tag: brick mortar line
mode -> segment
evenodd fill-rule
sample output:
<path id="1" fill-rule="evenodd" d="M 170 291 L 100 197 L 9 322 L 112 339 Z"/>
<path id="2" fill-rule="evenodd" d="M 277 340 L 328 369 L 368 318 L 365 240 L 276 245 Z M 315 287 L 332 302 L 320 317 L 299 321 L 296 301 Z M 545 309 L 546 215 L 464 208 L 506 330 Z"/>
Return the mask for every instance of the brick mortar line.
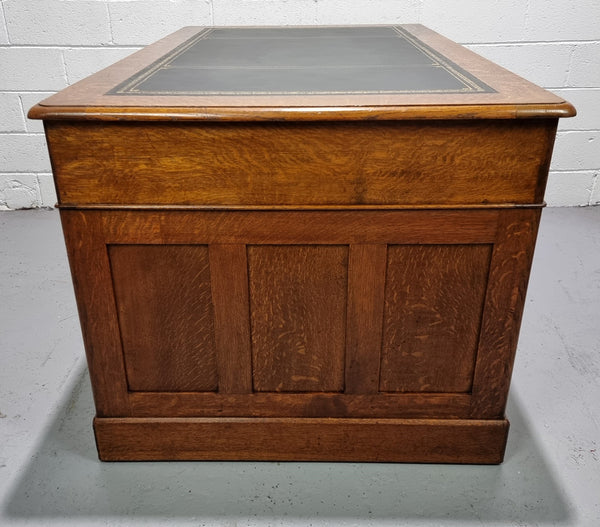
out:
<path id="1" fill-rule="evenodd" d="M 598 183 L 600 176 L 597 172 L 592 180 L 592 184 L 590 189 L 590 193 L 588 201 L 588 206 L 593 206 L 596 204 L 591 200 L 594 196 Z"/>
<path id="2" fill-rule="evenodd" d="M 591 39 L 589 40 L 567 40 L 545 41 L 542 40 L 538 41 L 517 41 L 495 42 L 478 42 L 460 43 L 464 46 L 484 46 L 489 47 L 498 46 L 539 45 L 561 45 L 565 44 L 569 45 L 588 44 L 600 44 L 600 40 L 596 39 Z"/>
<path id="3" fill-rule="evenodd" d="M 57 93 L 58 90 L 45 89 L 39 90 L 30 90 L 26 89 L 18 90 L 14 90 L 0 89 L 0 93 L 21 94 L 28 94 L 49 93 Z"/>
<path id="4" fill-rule="evenodd" d="M 600 90 L 600 86 L 587 87 L 583 87 L 579 88 L 580 87 L 564 86 L 566 87 L 556 88 L 551 88 L 554 90 L 575 91 L 580 90 Z"/>
<path id="5" fill-rule="evenodd" d="M 0 3 L 0 12 L 2 20 L 2 23 L 5 29 L 7 37 L 7 39 L 9 43 L 8 45 L 10 45 L 10 36 L 8 30 L 8 25 L 6 21 L 6 18 L 4 8 L 4 4 L 1 0 Z"/>
<path id="6" fill-rule="evenodd" d="M 563 170 L 564 169 L 556 170 L 550 170 L 549 173 L 551 174 L 570 173 L 568 174 L 575 173 L 596 173 L 600 170 L 600 166 L 599 168 L 583 169 Z"/>
<path id="7" fill-rule="evenodd" d="M 559 128 L 557 132 L 558 133 L 582 132 L 589 133 L 596 132 L 600 132 L 600 129 L 594 128 L 596 129 L 563 129 Z"/>
<path id="8" fill-rule="evenodd" d="M 586 129 L 582 130 L 578 129 L 568 130 L 561 130 L 559 129 L 557 133 L 560 134 L 564 134 L 577 133 L 581 132 L 582 133 L 599 132 L 600 130 L 595 128 L 593 129 Z"/>
<path id="9" fill-rule="evenodd" d="M 214 17 L 214 5 L 213 0 L 209 0 L 209 10 L 211 23 L 211 27 L 212 26 L 216 25 L 214 23 L 215 18 Z"/>
<path id="10" fill-rule="evenodd" d="M 39 45 L 31 44 L 0 44 L 0 49 L 56 49 L 60 50 L 71 49 L 127 49 L 138 50 L 146 45 L 142 44 L 136 45 L 128 44 L 108 44 L 104 45 L 100 44 L 96 45 L 84 44 L 37 44 Z"/>
<path id="11" fill-rule="evenodd" d="M 60 51 L 60 58 L 63 69 L 63 75 L 66 85 L 68 86 L 72 84 L 69 79 L 68 71 L 67 70 L 67 66 L 65 58 L 64 51 Z"/>
<path id="12" fill-rule="evenodd" d="M 108 22 L 108 26 L 109 30 L 111 45 L 114 45 L 114 37 L 112 19 L 110 7 L 110 3 L 106 2 L 105 4 Z"/>
<path id="13" fill-rule="evenodd" d="M 564 83 L 568 85 L 569 83 L 570 85 L 571 73 L 576 47 L 573 47 L 569 52 L 569 60 L 567 70 L 565 74 Z"/>
<path id="14" fill-rule="evenodd" d="M 4 135 L 25 136 L 41 136 L 45 135 L 44 132 L 39 132 L 19 131 L 0 131 L 0 135 Z"/>
<path id="15" fill-rule="evenodd" d="M 18 102 L 20 110 L 21 115 L 20 115 L 23 125 L 25 129 L 25 132 L 29 132 L 28 127 L 26 113 L 22 99 L 21 95 L 17 95 Z"/>

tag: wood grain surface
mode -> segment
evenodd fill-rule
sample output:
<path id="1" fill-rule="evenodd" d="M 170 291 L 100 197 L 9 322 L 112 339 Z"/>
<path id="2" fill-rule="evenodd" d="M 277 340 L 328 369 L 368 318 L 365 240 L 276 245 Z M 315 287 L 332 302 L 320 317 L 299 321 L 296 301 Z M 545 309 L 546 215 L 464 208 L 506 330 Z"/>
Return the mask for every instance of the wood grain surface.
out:
<path id="1" fill-rule="evenodd" d="M 559 117 L 576 115 L 570 104 L 418 24 L 402 28 L 496 92 L 468 93 L 182 96 L 106 95 L 109 91 L 194 35 L 201 28 L 187 27 L 33 107 L 30 117 L 44 120 L 96 407 L 95 433 L 100 457 L 105 460 L 214 459 L 438 462 L 443 463 L 501 463 L 509 427 L 504 415 L 534 245 Z"/>
<path id="2" fill-rule="evenodd" d="M 111 270 L 105 239 L 105 233 L 101 215 L 95 214 L 89 215 L 80 211 L 61 211 L 60 215 L 74 288 L 97 416 L 130 416 L 127 379 L 124 367 L 119 325 L 112 285 Z"/>
<path id="3" fill-rule="evenodd" d="M 46 106 L 39 104 L 31 108 L 28 113 L 29 119 L 44 119 L 47 123 L 51 121 L 156 121 L 255 122 L 358 121 L 362 120 L 377 121 L 420 120 L 428 119 L 435 120 L 510 119 L 548 118 L 553 119 L 572 117 L 576 115 L 576 109 L 565 100 L 547 105 L 525 104 L 491 104 L 483 106 L 474 104 L 411 106 L 381 106 L 377 105 L 361 106 L 299 108 L 295 107 L 260 107 L 246 108 L 226 106 L 212 107 L 177 107 L 169 106 L 152 108 L 139 106 L 119 107 L 95 106 L 91 107 L 73 106 Z"/>
<path id="4" fill-rule="evenodd" d="M 267 211 L 143 210 L 94 209 L 85 211 L 86 216 L 100 220 L 107 243 L 190 244 L 245 244 L 250 245 L 321 244 L 328 245 L 345 244 L 446 244 L 450 238 L 456 244 L 491 243 L 496 239 L 498 218 L 505 210 L 489 208 L 481 210 L 352 210 L 323 211 L 307 210 Z"/>
<path id="5" fill-rule="evenodd" d="M 212 294 L 215 312 L 215 323 L 219 378 L 219 393 L 250 393 L 252 389 L 252 368 L 251 364 L 248 283 L 246 248 L 243 244 L 217 244 L 210 244 L 210 261 L 212 281 Z"/>
<path id="6" fill-rule="evenodd" d="M 348 252 L 348 246 L 306 246 L 248 246 L 248 259 L 251 325 L 252 329 L 253 379 L 254 391 L 316 391 L 321 392 L 342 391 L 344 387 L 344 370 Z"/>
<path id="7" fill-rule="evenodd" d="M 561 98 L 515 75 L 467 49 L 418 24 L 401 25 L 401 27 L 494 89 L 497 93 L 411 94 L 377 94 L 295 95 L 199 96 L 131 96 L 106 95 L 110 90 L 200 31 L 201 27 L 186 27 L 139 51 L 98 73 L 45 100 L 30 112 L 30 118 L 55 119 L 102 119 L 103 114 L 110 118 L 159 119 L 166 114 L 169 119 L 180 119 L 189 116 L 195 119 L 222 119 L 237 113 L 236 119 L 337 119 L 368 118 L 379 113 L 389 119 L 418 118 L 432 118 L 441 111 L 448 117 L 471 118 L 560 117 L 575 115 L 574 108 Z M 368 112 L 356 112 L 359 107 L 367 108 Z"/>
<path id="8" fill-rule="evenodd" d="M 382 327 L 386 274 L 387 244 L 356 244 L 350 246 L 349 261 L 348 305 L 346 337 L 345 393 L 375 393 L 379 391 L 380 364 L 380 355 L 382 343 Z"/>
<path id="9" fill-rule="evenodd" d="M 125 123 L 53 122 L 47 124 L 47 137 L 56 180 L 60 205 L 118 204 L 123 205 L 339 205 L 461 205 L 512 203 L 536 203 L 542 200 L 537 188 L 545 182 L 556 120 L 531 120 L 513 121 L 374 122 L 308 123 Z"/>
<path id="10" fill-rule="evenodd" d="M 152 419 L 148 418 L 112 419 L 95 419 L 94 426 L 100 459 L 117 461 L 170 459 L 179 460 L 218 460 L 222 459 L 253 460 L 344 461 L 462 463 L 485 463 L 496 464 L 502 462 L 508 429 L 507 420 L 415 420 L 337 419 L 295 419 L 291 418 L 267 419 L 201 419 Z"/>
<path id="11" fill-rule="evenodd" d="M 539 217 L 539 208 L 518 210 L 382 211 L 61 211 L 73 265 L 90 286 L 76 285 L 86 337 L 92 331 L 109 344 L 90 353 L 91 373 L 103 398 L 98 407 L 123 415 L 228 416 L 284 416 L 477 417 L 502 414 L 509 368 L 516 341 L 516 307 L 523 295 L 523 244 L 532 243 L 531 232 Z M 209 283 L 215 321 L 213 356 L 218 373 L 218 393 L 203 393 L 198 390 L 215 389 L 214 378 L 204 386 L 198 380 L 193 350 L 208 307 L 198 309 L 196 292 L 201 288 L 205 300 Z M 122 359 L 141 368 L 137 380 L 135 370 L 128 386 Z M 185 344 L 181 357 L 170 356 L 177 341 Z M 477 340 L 482 309 L 486 334 Z M 172 318 L 186 322 L 184 327 L 166 323 Z M 168 372 L 168 368 L 188 360 L 193 362 Z M 159 376 L 153 369 L 156 364 L 168 374 Z M 492 248 L 490 279 L 495 279 L 486 286 Z M 79 268 L 94 262 L 87 274 Z M 133 388 L 153 390 L 146 393 L 129 391 Z M 193 391 L 176 393 L 189 385 Z M 179 335 L 168 336 L 174 327 Z"/>
<path id="12" fill-rule="evenodd" d="M 481 316 L 486 289 L 491 251 L 491 245 L 395 245 L 388 247 L 387 272 L 381 365 L 380 390 L 385 391 L 418 392 L 470 392 L 481 323 Z"/>
<path id="13" fill-rule="evenodd" d="M 540 210 L 509 210 L 499 218 L 498 235 L 493 251 L 490 269 L 489 285 L 486 293 L 478 355 L 472 391 L 473 395 L 472 416 L 494 419 L 504 414 L 507 400 L 527 288 L 541 212 Z"/>
<path id="14" fill-rule="evenodd" d="M 354 394 L 334 392 L 285 393 L 279 392 L 257 392 L 246 394 L 230 394 L 210 392 L 131 392 L 128 397 L 132 413 L 136 417 L 305 417 L 400 418 L 467 419 L 471 417 L 472 394 L 458 393 L 442 394 L 438 393 L 388 393 Z"/>
<path id="15" fill-rule="evenodd" d="M 216 391 L 218 383 L 211 281 L 207 245 L 110 245 L 109 250 L 116 299 L 129 391 Z"/>

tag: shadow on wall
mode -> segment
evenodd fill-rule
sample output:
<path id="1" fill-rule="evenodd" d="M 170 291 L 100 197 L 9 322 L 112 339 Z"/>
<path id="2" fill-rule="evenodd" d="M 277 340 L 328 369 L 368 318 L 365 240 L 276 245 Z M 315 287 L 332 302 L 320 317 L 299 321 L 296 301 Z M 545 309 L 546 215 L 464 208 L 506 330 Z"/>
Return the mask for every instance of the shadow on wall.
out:
<path id="1" fill-rule="evenodd" d="M 509 410 L 512 425 L 505 464 L 498 466 L 327 463 L 173 462 L 100 463 L 97 459 L 91 426 L 92 398 L 87 372 L 82 371 L 73 391 L 54 421 L 6 503 L 4 514 L 14 519 L 94 518 L 108 516 L 114 521 L 132 517 L 156 519 L 165 518 L 220 523 L 250 520 L 254 523 L 285 518 L 304 524 L 330 520 L 397 524 L 407 520 L 458 520 L 463 523 L 503 521 L 518 524 L 572 524 L 568 507 L 524 419 L 514 391 Z"/>

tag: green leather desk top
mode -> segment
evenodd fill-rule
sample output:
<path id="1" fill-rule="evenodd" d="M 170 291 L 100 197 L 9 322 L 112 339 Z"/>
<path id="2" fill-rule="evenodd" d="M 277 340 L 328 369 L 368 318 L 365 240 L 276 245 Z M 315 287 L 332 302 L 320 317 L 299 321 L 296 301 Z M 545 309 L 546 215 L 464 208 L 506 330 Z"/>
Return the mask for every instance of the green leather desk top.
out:
<path id="1" fill-rule="evenodd" d="M 338 120 L 375 119 L 447 119 L 559 117 L 574 115 L 574 108 L 561 98 L 519 77 L 420 24 L 397 26 L 261 27 L 185 27 L 174 33 L 46 99 L 30 111 L 29 116 L 37 119 L 116 120 Z"/>
<path id="2" fill-rule="evenodd" d="M 295 28 L 208 28 L 204 29 L 138 73 L 107 93 L 114 95 L 225 95 L 292 94 L 438 93 L 466 93 L 489 92 L 494 90 L 400 27 L 343 27 Z"/>

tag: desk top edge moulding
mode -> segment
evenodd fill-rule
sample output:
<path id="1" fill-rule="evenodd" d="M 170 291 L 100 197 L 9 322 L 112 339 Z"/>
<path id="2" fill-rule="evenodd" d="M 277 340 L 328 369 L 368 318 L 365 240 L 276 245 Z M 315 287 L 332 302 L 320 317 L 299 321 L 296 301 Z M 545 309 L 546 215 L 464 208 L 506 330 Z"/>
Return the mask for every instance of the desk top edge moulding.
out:
<path id="1" fill-rule="evenodd" d="M 559 97 L 527 81 L 421 25 L 411 24 L 398 26 L 244 27 L 186 27 L 50 97 L 31 109 L 30 118 L 49 119 L 160 119 L 247 120 L 263 119 L 300 120 L 451 118 L 494 118 L 567 117 L 575 115 L 574 107 Z M 398 69 L 408 65 L 415 75 L 405 77 L 403 86 L 395 87 Z M 249 88 L 238 83 L 248 81 L 248 74 L 253 75 L 257 84 Z M 423 89 L 428 76 L 430 81 L 440 83 L 437 89 Z M 183 88 L 169 89 L 175 73 Z M 213 76 L 200 90 L 195 83 Z M 224 48 L 223 53 L 210 55 L 216 50 Z M 287 81 L 278 86 L 278 78 Z"/>
<path id="2" fill-rule="evenodd" d="M 42 101 L 30 110 L 29 118 L 43 119 L 96 409 L 93 427 L 101 460 L 258 460 L 477 463 L 496 464 L 503 461 L 509 429 L 505 409 L 558 119 L 575 115 L 573 105 L 422 26 L 242 27 L 187 27 Z"/>

